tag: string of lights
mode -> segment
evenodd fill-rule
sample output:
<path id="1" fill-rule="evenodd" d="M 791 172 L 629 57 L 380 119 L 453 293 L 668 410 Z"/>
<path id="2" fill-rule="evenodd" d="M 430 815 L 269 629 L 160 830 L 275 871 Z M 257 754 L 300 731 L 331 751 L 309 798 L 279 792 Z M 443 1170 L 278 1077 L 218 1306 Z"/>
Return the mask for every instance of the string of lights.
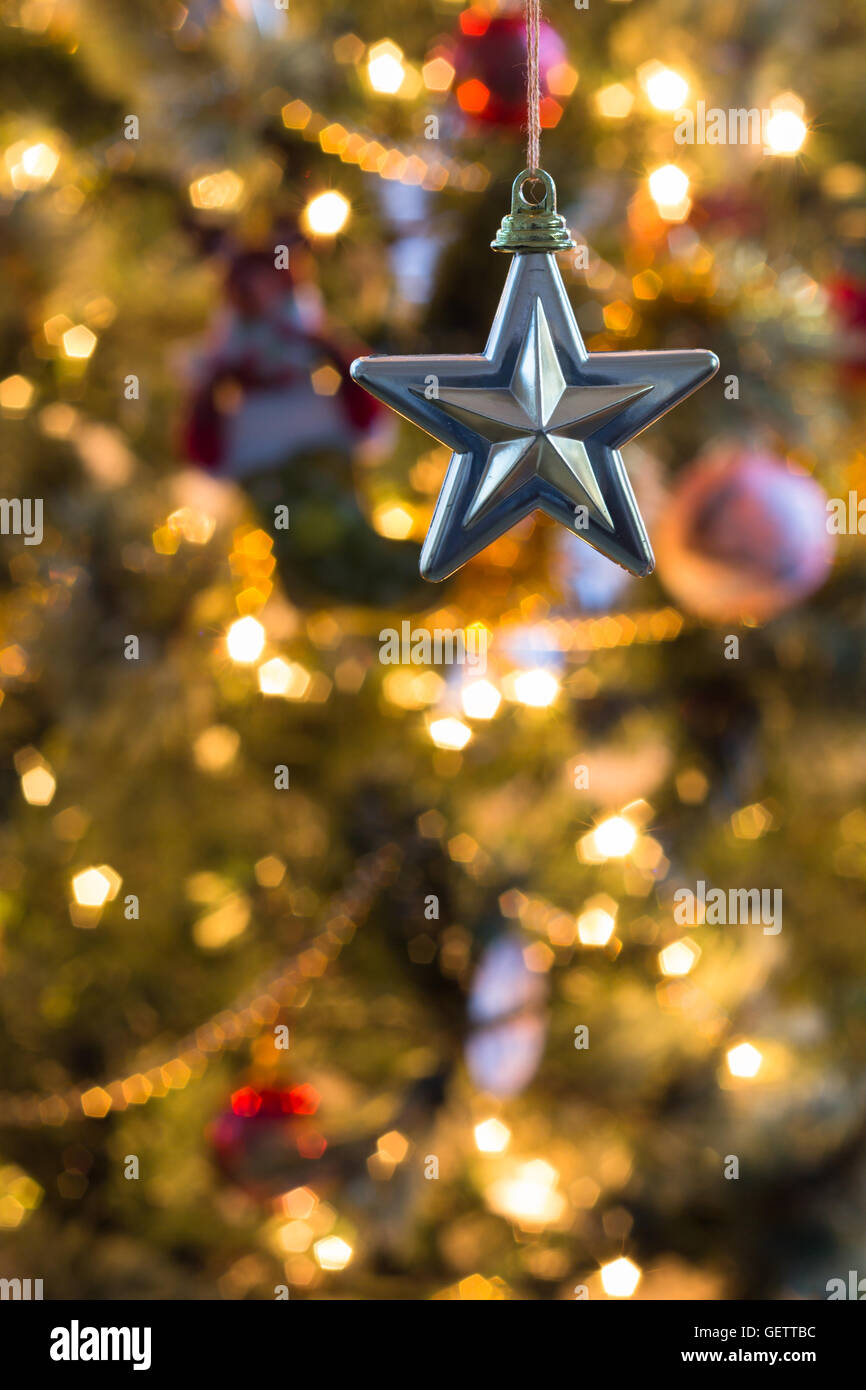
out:
<path id="1" fill-rule="evenodd" d="M 322 977 L 368 915 L 375 898 L 396 872 L 401 855 L 397 845 L 389 844 L 360 861 L 346 885 L 330 900 L 323 914 L 324 926 L 306 946 L 295 952 L 226 1007 L 205 1021 L 176 1045 L 169 1056 L 143 1070 L 131 1071 L 110 1081 L 51 1094 L 0 1093 L 0 1126 L 8 1128 L 56 1127 L 83 1118 L 100 1119 L 134 1105 L 141 1105 L 183 1088 L 200 1077 L 220 1054 L 258 1036 L 268 1025 L 273 1025 L 283 1009 L 304 1005 L 311 982 Z"/>
<path id="2" fill-rule="evenodd" d="M 363 172 L 372 173 L 385 180 L 396 181 L 409 185 L 419 185 L 431 191 L 439 191 L 448 185 L 467 192 L 482 193 L 489 184 L 490 172 L 482 163 L 462 161 L 440 153 L 434 157 L 424 157 L 416 150 L 407 150 L 395 145 L 387 145 L 368 133 L 341 122 L 333 120 L 310 107 L 305 101 L 295 98 L 284 104 L 281 114 L 285 128 L 300 135 L 305 140 L 318 143 L 323 153 L 337 157 L 344 163 L 357 164 Z"/>

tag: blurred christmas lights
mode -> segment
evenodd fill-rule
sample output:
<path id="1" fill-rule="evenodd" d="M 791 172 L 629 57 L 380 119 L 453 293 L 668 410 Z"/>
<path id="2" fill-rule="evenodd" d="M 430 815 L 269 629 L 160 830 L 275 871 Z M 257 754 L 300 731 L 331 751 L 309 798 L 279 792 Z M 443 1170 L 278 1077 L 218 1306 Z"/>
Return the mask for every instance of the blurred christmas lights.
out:
<path id="1" fill-rule="evenodd" d="M 389 40 L 384 40 L 371 45 L 367 57 L 367 73 L 371 87 L 377 93 L 391 95 L 398 93 L 406 77 L 406 71 L 403 60 L 403 50 Z"/>
<path id="2" fill-rule="evenodd" d="M 350 210 L 350 205 L 347 199 L 337 191 L 333 190 L 317 195 L 304 208 L 303 219 L 308 229 L 313 235 L 327 237 L 334 236 L 342 230 L 348 221 Z"/>
<path id="3" fill-rule="evenodd" d="M 666 976 L 680 977 L 688 974 L 696 963 L 700 955 L 700 948 L 689 940 L 683 939 L 671 943 L 660 951 L 658 956 L 660 971 Z"/>
<path id="4" fill-rule="evenodd" d="M 747 1041 L 731 1047 L 726 1054 L 726 1064 L 731 1075 L 739 1078 L 750 1079 L 756 1076 L 761 1067 L 763 1059 L 761 1052 Z"/>
<path id="5" fill-rule="evenodd" d="M 75 900 L 78 904 L 88 907 L 101 907 L 108 901 L 116 896 L 121 881 L 114 871 L 106 865 L 99 868 L 92 867 L 77 874 L 72 881 L 72 887 Z"/>
<path id="6" fill-rule="evenodd" d="M 519 672 L 514 675 L 512 684 L 514 699 L 520 703 L 533 708 L 544 708 L 553 704 L 559 693 L 560 687 L 559 682 L 551 672 L 541 668 Z"/>
<path id="7" fill-rule="evenodd" d="M 237 620 L 230 626 L 226 638 L 226 644 L 228 653 L 232 660 L 240 664 L 252 664 L 258 659 L 264 646 L 265 638 L 265 629 L 252 615 Z"/>
<path id="8" fill-rule="evenodd" d="M 689 84 L 683 76 L 672 69 L 655 62 L 646 65 L 639 74 L 650 103 L 659 111 L 672 112 L 682 107 L 689 90 Z"/>
<path id="9" fill-rule="evenodd" d="M 596 93 L 595 100 L 596 106 L 600 114 L 609 119 L 623 119 L 629 115 L 634 104 L 634 95 L 625 85 L 617 83 L 609 85 Z"/>
<path id="10" fill-rule="evenodd" d="M 470 718 L 481 720 L 490 720 L 495 716 L 500 706 L 502 697 L 496 687 L 487 679 L 479 679 L 465 683 L 461 691 L 461 700 L 464 712 Z"/>
<path id="11" fill-rule="evenodd" d="M 463 749 L 472 737 L 472 730 L 457 718 L 451 716 L 431 721 L 429 728 L 430 736 L 437 748 L 459 751 Z"/>
<path id="12" fill-rule="evenodd" d="M 87 360 L 93 353 L 97 343 L 97 336 L 85 324 L 78 324 L 71 327 L 64 332 L 61 339 L 63 351 L 68 358 L 72 359 Z"/>
<path id="13" fill-rule="evenodd" d="M 455 70 L 452 64 L 445 57 L 437 56 L 426 62 L 422 68 L 422 77 L 428 90 L 435 92 L 444 92 L 448 91 L 454 79 Z"/>
<path id="14" fill-rule="evenodd" d="M 599 855 L 604 858 L 621 858 L 628 854 L 634 846 L 637 838 L 637 830 L 624 816 L 613 816 L 606 819 L 596 826 L 594 833 L 594 842 Z"/>
<path id="15" fill-rule="evenodd" d="M 496 1180 L 488 1190 L 486 1196 L 491 1209 L 507 1217 L 525 1231 L 539 1231 L 558 1222 L 566 1209 L 565 1197 L 557 1190 L 559 1175 L 553 1166 L 544 1160 L 537 1159 L 522 1163 L 514 1168 L 510 1174 Z"/>
<path id="16" fill-rule="evenodd" d="M 351 1246 L 338 1236 L 331 1236 L 318 1241 L 314 1247 L 314 1255 L 321 1269 L 328 1271 L 338 1271 L 344 1269 L 352 1259 L 353 1251 Z"/>
<path id="17" fill-rule="evenodd" d="M 502 1153 L 507 1149 L 511 1136 L 509 1129 L 503 1122 L 494 1117 L 476 1124 L 474 1131 L 474 1136 L 477 1149 L 483 1153 Z"/>
<path id="18" fill-rule="evenodd" d="M 242 202 L 245 190 L 244 180 L 232 169 L 223 170 L 206 174 L 193 181 L 189 186 L 189 196 L 192 206 L 202 211 L 232 212 L 238 209 Z"/>
<path id="19" fill-rule="evenodd" d="M 279 657 L 275 657 L 258 668 L 258 682 L 260 691 L 266 695 L 277 696 L 288 699 L 301 700 L 309 689 L 312 679 L 310 673 L 298 663 L 290 663 Z"/>
<path id="20" fill-rule="evenodd" d="M 769 153 L 777 156 L 790 157 L 798 153 L 805 141 L 808 129 L 803 117 L 803 102 L 793 93 L 786 93 L 774 100 L 771 106 L 771 114 L 766 126 L 766 142 Z"/>
<path id="21" fill-rule="evenodd" d="M 377 533 L 390 539 L 399 540 L 405 539 L 412 534 L 415 519 L 411 510 L 404 504 L 397 502 L 387 502 L 379 505 L 373 511 L 372 518 L 373 526 Z"/>
<path id="22" fill-rule="evenodd" d="M 627 1298 L 633 1294 L 641 1278 L 641 1270 L 629 1259 L 624 1256 L 603 1266 L 601 1270 L 601 1279 L 604 1290 L 610 1297 Z"/>
<path id="23" fill-rule="evenodd" d="M 56 791 L 56 779 L 50 766 L 37 749 L 29 746 L 18 750 L 14 757 L 15 768 L 21 780 L 21 792 L 28 804 L 36 806 L 45 806 L 50 804 Z"/>
<path id="24" fill-rule="evenodd" d="M 656 169 L 649 175 L 648 184 L 650 193 L 657 207 L 660 216 L 667 220 L 680 221 L 687 215 L 690 204 L 688 196 L 689 186 L 689 178 L 678 166 L 669 163 Z"/>
<path id="25" fill-rule="evenodd" d="M 0 1124 L 11 1127 L 61 1126 L 82 1116 L 96 1119 L 127 1108 L 130 1103 L 144 1103 L 183 1088 L 206 1071 L 211 1061 L 243 1040 L 256 1037 L 291 1003 L 334 961 L 368 913 L 377 893 L 394 877 L 401 855 L 396 845 L 389 845 L 360 861 L 345 887 L 333 896 L 322 912 L 323 928 L 310 942 L 266 974 L 254 987 L 200 1025 L 178 1045 L 175 1054 L 147 1069 L 93 1087 L 45 1095 L 0 1093 Z M 122 881 L 112 868 L 105 865 L 81 873 L 100 877 L 85 879 L 79 890 L 92 900 L 114 898 Z"/>
<path id="26" fill-rule="evenodd" d="M 22 795 L 30 805 L 43 806 L 50 804 L 56 789 L 56 780 L 48 767 L 44 766 L 32 767 L 22 775 L 21 780 Z"/>
<path id="27" fill-rule="evenodd" d="M 364 172 L 373 174 L 385 180 L 420 186 L 431 191 L 438 191 L 448 186 L 464 192 L 479 193 L 486 189 L 490 180 L 490 171 L 478 162 L 467 163 L 443 154 L 431 158 L 429 150 L 404 150 L 396 146 L 387 146 L 377 137 L 335 121 L 316 111 L 301 99 L 295 98 L 285 103 L 280 112 L 285 129 L 298 133 L 304 140 L 317 141 L 324 153 L 338 157 L 343 163 L 356 164 Z"/>
<path id="28" fill-rule="evenodd" d="M 59 152 L 45 141 L 30 142 L 22 140 L 12 145 L 5 151 L 4 160 L 11 184 L 17 192 L 26 192 L 41 188 L 51 180 L 57 168 L 60 159 Z"/>
<path id="29" fill-rule="evenodd" d="M 616 923 L 616 905 L 605 895 L 600 895 L 586 904 L 577 921 L 577 932 L 580 943 L 586 946 L 602 947 L 608 944 L 614 931 Z"/>
<path id="30" fill-rule="evenodd" d="M 25 414 L 30 407 L 35 395 L 35 389 L 32 382 L 20 374 L 15 374 L 0 381 L 0 409 L 5 414 L 11 416 L 19 416 Z"/>

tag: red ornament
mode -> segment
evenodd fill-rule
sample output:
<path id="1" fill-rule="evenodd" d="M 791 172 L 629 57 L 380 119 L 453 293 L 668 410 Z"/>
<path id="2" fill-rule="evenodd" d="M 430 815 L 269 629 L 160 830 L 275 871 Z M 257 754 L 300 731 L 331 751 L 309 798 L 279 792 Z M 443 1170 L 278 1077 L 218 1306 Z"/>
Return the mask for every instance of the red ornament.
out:
<path id="1" fill-rule="evenodd" d="M 525 23 L 522 15 L 506 15 L 493 18 L 487 12 L 473 7 L 463 12 L 460 19 L 460 31 L 454 51 L 455 87 L 457 100 L 464 113 L 479 122 L 518 129 L 526 123 L 527 44 Z M 566 64 L 567 52 L 564 42 L 549 24 L 542 20 L 539 32 L 539 66 L 542 97 L 541 104 L 542 125 L 551 126 L 557 123 L 562 109 L 548 85 L 553 70 Z"/>
<path id="2" fill-rule="evenodd" d="M 866 369 L 866 280 L 847 274 L 840 274 L 831 280 L 827 287 L 832 311 L 838 327 L 837 350 L 842 365 L 845 383 L 857 387 L 861 387 L 863 374 Z"/>
<path id="3" fill-rule="evenodd" d="M 831 302 L 845 328 L 866 334 L 866 281 L 851 275 L 839 275 L 830 281 L 828 286 Z"/>
<path id="4" fill-rule="evenodd" d="M 303 1084 L 290 1087 L 245 1085 L 231 1095 L 229 1106 L 212 1122 L 208 1135 L 217 1163 L 225 1175 L 252 1195 L 264 1200 L 285 1185 L 285 1174 L 294 1172 L 299 1161 L 320 1159 L 327 1147 L 327 1142 L 312 1118 L 318 1108 L 319 1098 L 314 1086 Z"/>
<path id="5" fill-rule="evenodd" d="M 827 527 L 826 494 L 814 478 L 789 466 L 784 459 L 730 445 L 689 468 L 677 481 L 667 505 L 661 512 L 654 535 L 660 579 L 683 608 L 709 621 L 768 620 L 797 603 L 824 583 L 832 563 L 834 543 Z"/>

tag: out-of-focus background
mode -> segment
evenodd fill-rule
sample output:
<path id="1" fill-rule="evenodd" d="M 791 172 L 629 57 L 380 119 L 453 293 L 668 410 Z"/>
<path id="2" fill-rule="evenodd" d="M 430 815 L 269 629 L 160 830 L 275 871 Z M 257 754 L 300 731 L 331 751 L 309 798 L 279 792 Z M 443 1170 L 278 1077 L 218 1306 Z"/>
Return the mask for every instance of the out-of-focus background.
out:
<path id="1" fill-rule="evenodd" d="M 357 352 L 481 351 L 509 262 L 488 249 L 524 161 L 524 21 L 505 0 L 291 1 L 2 0 L 0 413 L 1 505 L 0 706 L 0 1277 L 43 1278 L 46 1298 L 313 1299 L 826 1298 L 828 1280 L 866 1272 L 864 564 L 866 308 L 866 160 L 862 95 L 866 15 L 856 0 L 550 1 L 541 35 L 543 158 L 582 254 L 559 261 L 590 349 L 702 347 L 718 352 L 720 374 L 624 453 L 659 563 L 653 578 L 638 582 L 544 518 L 529 518 L 440 587 L 419 581 L 417 559 L 448 454 L 351 385 L 347 367 Z M 478 628 L 489 644 L 487 668 L 382 664 L 379 633 L 408 621 L 415 630 Z M 699 886 L 782 894 L 781 929 L 682 921 L 673 895 Z"/>

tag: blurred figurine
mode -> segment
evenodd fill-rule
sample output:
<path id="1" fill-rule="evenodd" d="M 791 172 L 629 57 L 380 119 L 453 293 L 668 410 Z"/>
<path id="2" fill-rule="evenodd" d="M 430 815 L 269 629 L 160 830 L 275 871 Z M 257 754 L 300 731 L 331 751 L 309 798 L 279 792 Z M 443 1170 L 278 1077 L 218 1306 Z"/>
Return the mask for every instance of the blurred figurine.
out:
<path id="1" fill-rule="evenodd" d="M 405 606 L 428 596 L 418 576 L 418 547 L 412 542 L 386 539 L 373 531 L 360 509 L 353 486 L 353 461 L 362 455 L 371 460 L 392 446 L 395 427 L 389 413 L 350 379 L 348 368 L 359 344 L 347 341 L 328 324 L 303 241 L 297 233 L 280 231 L 276 239 L 290 246 L 290 268 L 276 268 L 273 250 L 243 250 L 232 255 L 226 279 L 226 302 L 215 323 L 208 348 L 199 362 L 196 381 L 183 426 L 182 447 L 188 458 L 217 475 L 238 481 L 253 500 L 274 540 L 278 569 L 290 598 L 301 603 L 347 602 Z M 288 508 L 289 527 L 272 526 L 276 507 Z"/>

